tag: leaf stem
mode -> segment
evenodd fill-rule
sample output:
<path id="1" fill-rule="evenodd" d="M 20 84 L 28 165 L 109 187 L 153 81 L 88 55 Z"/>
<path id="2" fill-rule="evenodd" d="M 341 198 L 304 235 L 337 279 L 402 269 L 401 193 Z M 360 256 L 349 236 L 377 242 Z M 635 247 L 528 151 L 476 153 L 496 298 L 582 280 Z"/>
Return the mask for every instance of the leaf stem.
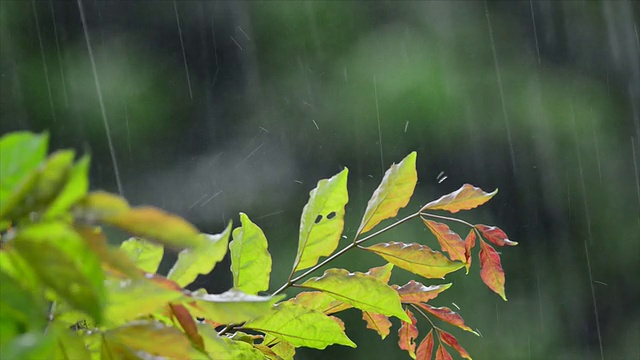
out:
<path id="1" fill-rule="evenodd" d="M 374 237 L 379 235 L 411 219 L 420 215 L 420 212 L 416 212 L 384 228 L 361 239 L 353 242 L 349 244 L 342 249 L 306 271 L 300 275 L 292 279 L 290 275 L 289 280 L 272 294 L 272 296 L 278 295 L 288 288 L 292 286 L 297 282 L 345 253 L 351 249 Z"/>
<path id="2" fill-rule="evenodd" d="M 422 218 L 424 216 L 446 220 L 461 223 L 468 226 L 472 228 L 476 227 L 472 224 L 463 220 L 451 217 L 444 216 L 421 212 L 419 213 Z"/>

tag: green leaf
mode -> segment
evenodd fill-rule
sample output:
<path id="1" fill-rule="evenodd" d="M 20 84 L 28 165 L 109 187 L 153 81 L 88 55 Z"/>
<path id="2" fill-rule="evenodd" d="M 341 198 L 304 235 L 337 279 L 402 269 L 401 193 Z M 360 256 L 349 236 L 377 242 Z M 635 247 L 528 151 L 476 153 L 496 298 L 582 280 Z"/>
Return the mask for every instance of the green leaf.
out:
<path id="1" fill-rule="evenodd" d="M 0 349 L 0 359 L 5 360 L 45 359 L 50 358 L 50 355 L 54 349 L 55 343 L 53 336 L 50 334 L 44 334 L 40 332 L 29 332 L 14 338 L 8 343 L 3 345 Z"/>
<path id="2" fill-rule="evenodd" d="M 284 302 L 275 306 L 268 314 L 245 323 L 244 327 L 266 333 L 288 342 L 296 347 L 301 346 L 309 347 L 319 349 L 323 349 L 332 344 L 340 344 L 356 348 L 356 344 L 351 341 L 340 327 L 337 322 L 321 312 L 288 302 Z"/>
<path id="3" fill-rule="evenodd" d="M 84 220 L 88 222 L 93 222 L 129 211 L 130 207 L 127 200 L 117 195 L 101 191 L 96 191 L 90 193 L 81 200 L 73 209 L 73 213 L 76 217 Z"/>
<path id="4" fill-rule="evenodd" d="M 440 198 L 425 205 L 420 211 L 431 210 L 443 210 L 455 213 L 461 210 L 470 210 L 485 203 L 498 193 L 498 189 L 497 189 L 490 193 L 485 192 L 481 189 L 465 183 L 461 188 L 456 191 L 449 194 L 445 195 Z"/>
<path id="5" fill-rule="evenodd" d="M 261 316 L 271 308 L 273 304 L 283 298 L 283 295 L 273 297 L 267 296 L 249 295 L 237 290 L 230 290 L 226 292 L 218 295 L 192 293 L 192 297 L 195 301 L 186 304 L 196 316 L 205 318 L 222 324 L 239 323 Z"/>
<path id="6" fill-rule="evenodd" d="M 370 275 L 358 272 L 354 273 L 350 273 L 346 270 L 342 269 L 328 269 L 321 277 L 311 278 L 299 286 L 322 291 L 329 294 L 337 299 L 349 304 L 361 310 L 373 312 L 389 316 L 395 316 L 405 321 L 409 319 L 401 306 L 400 299 L 396 291 L 380 280 Z"/>
<path id="7" fill-rule="evenodd" d="M 89 186 L 89 171 L 90 157 L 85 155 L 74 165 L 70 172 L 68 180 L 57 196 L 46 211 L 44 216 L 47 218 L 51 218 L 59 215 L 65 212 L 73 205 L 84 197 L 87 193 Z"/>
<path id="8" fill-rule="evenodd" d="M 140 269 L 145 272 L 152 273 L 156 272 L 163 256 L 164 248 L 160 245 L 142 239 L 134 238 L 130 238 L 121 244 L 120 248 L 135 264 Z"/>
<path id="9" fill-rule="evenodd" d="M 269 287 L 269 283 L 272 266 L 272 260 L 268 248 L 267 240 L 264 234 L 260 228 L 250 220 L 246 214 L 240 212 L 241 226 L 233 230 L 233 240 L 229 245 L 231 256 L 231 269 L 233 277 L 233 285 L 235 289 L 242 291 L 248 294 L 256 294 L 260 291 L 266 291 Z"/>
<path id="10" fill-rule="evenodd" d="M 174 327 L 166 326 L 160 322 L 148 321 L 136 321 L 104 332 L 103 339 L 103 348 L 106 346 L 112 356 L 116 354 L 134 354 L 139 355 L 140 352 L 157 357 L 176 359 L 191 359 L 194 351 L 189 341 L 181 331 Z M 142 358 L 151 358 L 149 357 L 139 356 Z"/>
<path id="11" fill-rule="evenodd" d="M 262 353 L 246 342 L 240 341 L 235 341 L 228 338 L 219 336 L 213 327 L 208 324 L 197 324 L 198 331 L 204 340 L 206 351 L 211 357 L 213 359 L 227 360 L 246 359 L 251 359 L 264 360 Z"/>
<path id="12" fill-rule="evenodd" d="M 349 304 L 345 303 L 326 293 L 321 291 L 313 291 L 311 292 L 301 292 L 294 298 L 287 300 L 289 302 L 308 308 L 320 311 L 326 314 L 333 314 L 353 307 Z"/>
<path id="13" fill-rule="evenodd" d="M 299 241 L 297 253 L 293 268 L 293 272 L 311 267 L 317 264 L 319 257 L 331 255 L 338 246 L 344 225 L 345 206 L 348 201 L 347 183 L 348 169 L 346 168 L 339 173 L 329 179 L 320 180 L 317 185 L 310 193 L 310 197 L 302 212 L 299 234 Z"/>
<path id="14" fill-rule="evenodd" d="M 0 138 L 0 214 L 4 214 L 11 209 L 5 209 L 6 202 L 9 198 L 10 194 L 14 193 L 19 184 L 45 159 L 48 145 L 48 136 L 46 133 L 38 135 L 27 132 L 15 132 L 4 135 Z"/>
<path id="15" fill-rule="evenodd" d="M 412 152 L 398 164 L 393 164 L 386 172 L 380 184 L 373 194 L 367 205 L 363 218 L 358 230 L 358 234 L 365 233 L 373 228 L 382 221 L 396 216 L 399 210 L 408 204 L 417 183 L 417 173 L 415 168 L 416 160 L 416 152 Z"/>
<path id="16" fill-rule="evenodd" d="M 47 206 L 61 191 L 66 185 L 72 168 L 75 152 L 70 150 L 62 150 L 51 154 L 41 169 L 37 182 L 30 196 L 32 196 L 38 206 Z"/>
<path id="17" fill-rule="evenodd" d="M 408 244 L 397 242 L 375 244 L 369 247 L 363 247 L 363 249 L 373 252 L 382 257 L 387 261 L 401 268 L 426 278 L 442 278 L 447 274 L 464 267 L 464 263 L 449 260 L 446 256 L 439 252 L 434 251 L 426 246 L 415 243 Z"/>
<path id="18" fill-rule="evenodd" d="M 0 318 L 4 321 L 13 321 L 27 328 L 31 328 L 35 330 L 43 330 L 47 316 L 47 305 L 43 299 L 22 286 L 20 282 L 13 277 L 8 275 L 5 271 L 0 271 Z"/>
<path id="19" fill-rule="evenodd" d="M 104 277 L 99 260 L 79 235 L 65 224 L 59 223 L 42 223 L 23 229 L 14 241 L 15 247 L 21 257 L 26 260 L 44 284 L 51 288 L 61 297 L 73 306 L 91 316 L 96 322 L 100 322 L 102 318 L 102 311 L 105 301 Z"/>
<path id="20" fill-rule="evenodd" d="M 207 234 L 202 234 L 203 241 L 203 245 L 196 248 L 182 250 L 178 255 L 178 259 L 169 272 L 167 277 L 183 287 L 193 282 L 199 274 L 207 274 L 212 271 L 216 264 L 223 259 L 227 251 L 227 246 L 231 230 L 232 223 L 229 223 L 226 229 L 220 234 L 213 235 Z"/>
<path id="21" fill-rule="evenodd" d="M 82 359 L 90 359 L 91 355 L 85 345 L 82 338 L 67 328 L 54 323 L 53 327 L 54 329 L 54 335 L 56 339 L 55 359 L 71 360 Z"/>

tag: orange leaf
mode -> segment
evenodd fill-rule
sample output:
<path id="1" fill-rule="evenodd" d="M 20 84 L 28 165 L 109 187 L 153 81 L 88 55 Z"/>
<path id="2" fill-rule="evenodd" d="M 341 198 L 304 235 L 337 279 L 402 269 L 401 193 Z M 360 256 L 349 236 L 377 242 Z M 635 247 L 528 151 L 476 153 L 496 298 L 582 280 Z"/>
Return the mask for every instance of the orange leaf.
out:
<path id="1" fill-rule="evenodd" d="M 447 332 L 442 330 L 439 330 L 439 337 L 441 341 L 442 342 L 456 350 L 460 355 L 462 357 L 469 360 L 473 360 L 472 359 L 465 349 L 460 345 L 458 341 L 454 336 Z"/>
<path id="2" fill-rule="evenodd" d="M 519 243 L 509 240 L 507 235 L 500 229 L 498 227 L 479 224 L 474 226 L 482 233 L 485 238 L 496 245 L 501 246 L 507 245 L 514 246 Z"/>
<path id="3" fill-rule="evenodd" d="M 433 315 L 446 322 L 462 329 L 473 333 L 478 335 L 476 332 L 466 325 L 462 317 L 457 313 L 446 307 L 434 307 L 428 304 L 418 304 L 420 307 Z"/>
<path id="4" fill-rule="evenodd" d="M 437 350 L 435 359 L 438 360 L 453 360 L 452 357 L 448 351 L 441 345 L 439 345 Z"/>
<path id="5" fill-rule="evenodd" d="M 467 273 L 468 274 L 471 265 L 472 259 L 471 251 L 474 246 L 475 246 L 476 240 L 476 233 L 474 229 L 471 229 L 464 241 L 465 249 L 466 264 L 465 265 Z"/>
<path id="6" fill-rule="evenodd" d="M 411 320 L 411 323 L 403 321 L 399 330 L 398 331 L 399 339 L 398 344 L 400 349 L 408 351 L 410 355 L 413 359 L 416 359 L 416 355 L 415 350 L 416 345 L 415 340 L 418 336 L 418 330 L 416 325 L 417 321 L 414 315 L 410 310 L 406 309 L 405 311 Z"/>
<path id="7" fill-rule="evenodd" d="M 424 206 L 420 211 L 429 210 L 444 210 L 455 213 L 461 210 L 467 210 L 472 209 L 485 203 L 491 199 L 498 191 L 497 189 L 490 193 L 485 192 L 481 189 L 465 183 L 460 189 L 447 195 L 443 196 L 437 200 L 431 202 Z"/>
<path id="8" fill-rule="evenodd" d="M 362 312 L 363 318 L 367 324 L 367 328 L 376 331 L 380 335 L 383 340 L 390 332 L 390 328 L 392 325 L 387 316 L 381 314 L 365 311 Z"/>
<path id="9" fill-rule="evenodd" d="M 203 338 L 199 334 L 194 318 L 191 314 L 183 305 L 177 304 L 169 304 L 173 316 L 178 322 L 187 336 L 197 348 L 204 351 L 205 350 Z"/>
<path id="10" fill-rule="evenodd" d="M 432 329 L 419 345 L 416 353 L 417 357 L 417 360 L 431 360 L 434 346 L 433 330 Z"/>
<path id="11" fill-rule="evenodd" d="M 422 220 L 429 229 L 436 237 L 443 251 L 448 252 L 451 260 L 459 260 L 466 263 L 466 252 L 464 243 L 458 234 L 454 232 L 445 224 L 422 218 Z"/>
<path id="12" fill-rule="evenodd" d="M 492 290 L 501 296 L 506 301 L 505 291 L 504 287 L 505 283 L 505 275 L 501 265 L 500 256 L 492 246 L 483 241 L 480 240 L 481 250 L 479 254 L 481 268 L 480 275 L 484 283 Z"/>
<path id="13" fill-rule="evenodd" d="M 399 287 L 396 285 L 391 286 L 399 293 L 402 304 L 403 303 L 416 303 L 427 302 L 437 297 L 438 294 L 448 289 L 452 284 L 433 285 L 427 286 L 413 280 L 411 280 L 406 284 Z"/>
<path id="14" fill-rule="evenodd" d="M 391 242 L 387 243 L 379 243 L 363 249 L 376 253 L 392 264 L 418 275 L 428 278 L 442 278 L 447 274 L 457 270 L 463 267 L 464 263 L 449 260 L 446 256 L 439 252 L 434 251 L 426 246 L 415 243 L 407 244 L 399 242 Z"/>

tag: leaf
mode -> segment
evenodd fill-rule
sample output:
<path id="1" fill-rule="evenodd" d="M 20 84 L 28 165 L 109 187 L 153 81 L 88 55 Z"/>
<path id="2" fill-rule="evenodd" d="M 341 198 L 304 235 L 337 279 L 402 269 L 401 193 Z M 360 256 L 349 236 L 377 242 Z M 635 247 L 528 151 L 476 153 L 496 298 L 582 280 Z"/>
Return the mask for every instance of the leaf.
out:
<path id="1" fill-rule="evenodd" d="M 191 359 L 193 351 L 189 340 L 177 328 L 166 326 L 159 322 L 151 321 L 136 321 L 104 332 L 103 339 L 103 347 L 106 346 L 112 351 L 112 354 L 124 354 L 131 353 L 138 354 L 140 352 L 154 356 L 159 356 L 164 358 L 179 359 Z"/>
<path id="2" fill-rule="evenodd" d="M 499 228 L 494 226 L 490 226 L 479 224 L 474 227 L 479 230 L 485 238 L 496 245 L 501 246 L 507 245 L 510 246 L 514 246 L 519 243 L 509 240 L 507 235 Z"/>
<path id="3" fill-rule="evenodd" d="M 319 257 L 331 255 L 337 247 L 343 230 L 345 212 L 344 208 L 348 201 L 347 183 L 348 169 L 346 168 L 339 173 L 329 179 L 320 180 L 310 194 L 309 200 L 303 209 L 300 225 L 298 250 L 293 268 L 293 272 L 309 268 L 317 264 Z"/>
<path id="4" fill-rule="evenodd" d="M 312 292 L 301 292 L 294 298 L 287 301 L 312 309 L 320 311 L 326 314 L 333 314 L 353 307 L 349 304 L 347 304 L 324 292 L 318 291 L 314 291 Z"/>
<path id="5" fill-rule="evenodd" d="M 389 335 L 392 324 L 388 318 L 388 317 L 384 315 L 366 311 L 363 311 L 362 314 L 363 318 L 367 324 L 367 328 L 376 331 L 380 335 L 383 340 Z"/>
<path id="6" fill-rule="evenodd" d="M 455 213 L 461 210 L 470 210 L 483 204 L 490 200 L 498 191 L 497 189 L 490 193 L 485 192 L 481 189 L 465 183 L 461 188 L 456 191 L 442 197 L 425 205 L 420 211 L 431 210 L 444 210 Z"/>
<path id="7" fill-rule="evenodd" d="M 203 244 L 204 241 L 195 227 L 181 218 L 177 216 L 169 214 L 159 209 L 151 207 L 138 207 L 103 218 L 102 221 L 107 224 L 117 227 L 134 235 L 175 248 L 187 248 L 196 247 Z"/>
<path id="8" fill-rule="evenodd" d="M 431 360 L 434 346 L 433 330 L 431 330 L 419 345 L 416 352 L 416 356 L 417 360 Z"/>
<path id="9" fill-rule="evenodd" d="M 142 239 L 134 238 L 130 238 L 122 243 L 120 247 L 121 251 L 127 255 L 135 264 L 139 268 L 143 271 L 149 273 L 155 273 L 157 270 L 163 256 L 164 250 L 162 246 Z"/>
<path id="10" fill-rule="evenodd" d="M 198 331 L 202 336 L 204 340 L 206 351 L 209 354 L 211 359 L 220 360 L 253 359 L 264 360 L 264 357 L 261 352 L 253 348 L 253 346 L 243 341 L 235 341 L 225 337 L 218 336 L 218 335 L 214 328 L 207 324 L 197 324 Z"/>
<path id="11" fill-rule="evenodd" d="M 429 229 L 436 237 L 443 251 L 448 252 L 451 260 L 458 260 L 466 263 L 466 253 L 464 243 L 458 234 L 454 232 L 445 224 L 429 220 L 423 218 L 422 220 Z"/>
<path id="12" fill-rule="evenodd" d="M 41 332 L 27 332 L 29 333 L 24 333 L 10 339 L 0 347 L 0 359 L 5 360 L 45 359 L 48 359 L 53 351 L 55 346 L 55 338 L 50 334 L 44 334 Z"/>
<path id="13" fill-rule="evenodd" d="M 406 314 L 411 318 L 410 322 L 402 321 L 401 326 L 398 331 L 398 338 L 399 336 L 398 344 L 400 349 L 408 351 L 411 358 L 415 359 L 416 357 L 415 349 L 416 345 L 415 340 L 418 336 L 417 321 L 415 317 L 411 311 L 407 309 Z"/>
<path id="14" fill-rule="evenodd" d="M 318 311 L 287 302 L 276 304 L 268 314 L 247 322 L 243 327 L 267 333 L 298 347 L 303 346 L 318 349 L 325 349 L 328 345 L 337 344 L 349 346 L 355 348 L 356 344 L 351 341 L 336 322 L 328 316 Z"/>
<path id="15" fill-rule="evenodd" d="M 371 268 L 366 274 L 370 275 L 386 283 L 390 280 L 391 273 L 394 265 L 390 263 L 388 263 L 384 265 L 383 266 Z"/>
<path id="16" fill-rule="evenodd" d="M 399 163 L 391 166 L 386 172 L 380 184 L 373 194 L 367 205 L 363 218 L 358 230 L 357 235 L 365 233 L 373 228 L 382 221 L 396 216 L 399 210 L 408 204 L 417 183 L 417 173 L 415 168 L 416 158 L 416 152 L 412 152 Z"/>
<path id="17" fill-rule="evenodd" d="M 435 360 L 453 360 L 450 354 L 441 343 L 437 348 Z"/>
<path id="18" fill-rule="evenodd" d="M 390 287 L 381 281 L 372 276 L 362 273 L 350 273 L 346 270 L 342 269 L 329 269 L 320 277 L 311 278 L 299 286 L 322 291 L 327 293 L 339 300 L 349 304 L 361 310 L 374 312 L 389 316 L 395 316 L 403 320 L 409 320 L 407 316 L 402 309 L 398 294 Z"/>
<path id="19" fill-rule="evenodd" d="M 90 157 L 85 155 L 74 165 L 70 171 L 68 179 L 64 186 L 46 211 L 44 217 L 47 218 L 52 218 L 58 216 L 68 210 L 73 205 L 84 197 L 87 193 L 89 186 L 89 171 Z"/>
<path id="20" fill-rule="evenodd" d="M 279 341 L 279 342 L 270 348 L 280 357 L 285 360 L 293 360 L 293 358 L 295 354 L 295 348 L 291 343 L 284 341 Z"/>
<path id="21" fill-rule="evenodd" d="M 87 245 L 95 255 L 99 258 L 102 263 L 103 269 L 111 273 L 120 273 L 131 278 L 141 278 L 144 274 L 129 257 L 122 252 L 120 248 L 114 247 L 108 244 L 107 240 L 100 227 L 87 226 L 76 222 L 74 229 L 84 240 Z"/>
<path id="22" fill-rule="evenodd" d="M 111 216 L 117 215 L 129 211 L 130 207 L 127 200 L 117 195 L 101 191 L 96 191 L 90 193 L 74 206 L 73 211 L 74 216 L 91 223 L 105 218 Z"/>
<path id="23" fill-rule="evenodd" d="M 450 324 L 460 328 L 466 331 L 473 333 L 478 336 L 480 335 L 472 329 L 466 325 L 462 317 L 457 313 L 453 311 L 447 307 L 434 307 L 428 304 L 416 304 L 426 311 L 437 317 L 442 320 Z"/>
<path id="24" fill-rule="evenodd" d="M 476 238 L 476 233 L 474 229 L 471 229 L 464 241 L 465 247 L 465 252 L 466 262 L 465 260 L 466 273 L 468 274 L 471 264 L 472 260 L 472 256 L 471 251 L 474 246 L 475 248 Z"/>
<path id="25" fill-rule="evenodd" d="M 197 248 L 181 250 L 178 255 L 178 259 L 169 272 L 167 277 L 184 287 L 193 282 L 199 274 L 208 274 L 214 269 L 215 265 L 223 259 L 226 253 L 232 226 L 231 221 L 222 233 L 214 235 L 206 234 L 199 235 L 203 238 L 203 244 Z"/>
<path id="26" fill-rule="evenodd" d="M 72 166 L 75 155 L 75 152 L 70 150 L 63 150 L 52 153 L 40 169 L 40 175 L 35 186 L 30 195 L 34 200 L 37 205 L 44 206 L 48 205 L 60 192 L 64 187 L 67 182 Z"/>
<path id="27" fill-rule="evenodd" d="M 11 194 L 15 192 L 20 183 L 24 181 L 29 174 L 45 159 L 48 145 L 48 135 L 45 133 L 39 135 L 28 132 L 15 132 L 3 135 L 0 139 L 0 214 L 4 214 L 12 209 L 5 209 L 6 202 Z"/>
<path id="28" fill-rule="evenodd" d="M 399 242 L 389 242 L 376 244 L 369 247 L 363 247 L 363 249 L 376 253 L 387 261 L 401 268 L 426 278 L 442 278 L 447 274 L 457 270 L 463 267 L 465 263 L 451 261 L 441 253 L 434 251 L 426 246 L 415 243 L 407 244 Z"/>
<path id="29" fill-rule="evenodd" d="M 486 285 L 492 290 L 503 298 L 503 300 L 507 301 L 504 288 L 505 284 L 505 275 L 501 265 L 500 256 L 492 246 L 483 241 L 480 241 L 481 249 L 479 255 L 481 268 L 480 273 L 481 278 Z"/>
<path id="30" fill-rule="evenodd" d="M 43 283 L 55 291 L 59 296 L 78 309 L 85 312 L 99 323 L 102 318 L 102 312 L 105 301 L 104 276 L 98 259 L 78 234 L 66 225 L 61 223 L 41 223 L 25 228 L 19 233 L 14 242 L 15 247 L 21 257 L 26 260 Z"/>
<path id="31" fill-rule="evenodd" d="M 408 283 L 402 286 L 393 285 L 394 289 L 398 292 L 402 303 L 411 303 L 418 304 L 422 302 L 427 302 L 437 297 L 442 292 L 451 287 L 451 283 L 447 284 L 426 286 L 411 279 Z"/>
<path id="32" fill-rule="evenodd" d="M 252 222 L 246 214 L 240 212 L 241 226 L 233 230 L 233 240 L 229 244 L 229 248 L 231 255 L 231 269 L 233 277 L 233 287 L 248 294 L 256 294 L 260 291 L 266 291 L 269 287 L 269 283 L 272 266 L 271 254 L 268 251 L 268 245 L 267 240 L 263 232 L 257 225 Z"/>
<path id="33" fill-rule="evenodd" d="M 61 324 L 52 323 L 52 327 L 54 328 L 54 335 L 56 339 L 56 346 L 54 358 L 57 359 L 71 360 L 78 359 L 90 359 L 91 355 L 85 345 L 82 338 L 67 328 L 59 325 Z"/>
<path id="34" fill-rule="evenodd" d="M 473 360 L 472 359 L 465 349 L 460 345 L 458 341 L 454 336 L 447 332 L 442 330 L 439 330 L 439 337 L 441 341 L 442 342 L 456 350 L 460 355 L 462 357 L 469 360 Z"/>
<path id="35" fill-rule="evenodd" d="M 2 270 L 0 273 L 0 317 L 2 322 L 9 321 L 14 322 L 24 328 L 33 328 L 35 331 L 44 329 L 46 323 L 47 309 L 47 303 L 37 295 L 25 288 L 22 283 Z"/>
<path id="36" fill-rule="evenodd" d="M 196 302 L 191 301 L 186 304 L 196 316 L 201 317 L 218 322 L 223 324 L 238 323 L 244 322 L 264 315 L 272 306 L 276 302 L 280 300 L 284 296 L 267 296 L 249 295 L 237 290 L 230 290 L 226 292 L 218 295 L 202 294 L 193 293 L 192 297 Z"/>
<path id="37" fill-rule="evenodd" d="M 172 313 L 173 318 L 178 321 L 183 331 L 194 345 L 200 350 L 204 351 L 205 350 L 203 337 L 199 334 L 194 318 L 188 310 L 183 305 L 177 304 L 169 304 L 169 307 Z"/>

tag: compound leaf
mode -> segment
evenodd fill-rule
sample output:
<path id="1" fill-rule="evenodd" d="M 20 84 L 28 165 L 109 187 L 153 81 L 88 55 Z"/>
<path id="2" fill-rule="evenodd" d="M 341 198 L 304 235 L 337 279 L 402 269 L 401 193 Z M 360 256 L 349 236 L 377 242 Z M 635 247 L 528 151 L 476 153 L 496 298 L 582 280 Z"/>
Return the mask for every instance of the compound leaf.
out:
<path id="1" fill-rule="evenodd" d="M 363 249 L 376 253 L 387 261 L 401 268 L 426 278 L 442 278 L 447 274 L 457 270 L 463 267 L 464 263 L 449 260 L 446 256 L 441 253 L 434 251 L 426 246 L 415 243 L 407 244 L 399 242 L 391 242 L 387 243 L 379 243 Z"/>
<path id="2" fill-rule="evenodd" d="M 271 254 L 268 251 L 268 245 L 266 237 L 260 228 L 250 220 L 246 214 L 240 212 L 241 226 L 233 230 L 233 240 L 229 245 L 231 256 L 231 269 L 233 277 L 233 287 L 248 294 L 256 294 L 260 291 L 266 291 L 269 287 L 269 283 L 272 264 Z"/>
<path id="3" fill-rule="evenodd" d="M 465 183 L 461 188 L 455 191 L 425 205 L 420 211 L 431 210 L 444 210 L 455 213 L 461 210 L 467 210 L 472 209 L 485 203 L 491 199 L 498 191 L 497 189 L 490 193 L 485 192 L 481 189 Z"/>

